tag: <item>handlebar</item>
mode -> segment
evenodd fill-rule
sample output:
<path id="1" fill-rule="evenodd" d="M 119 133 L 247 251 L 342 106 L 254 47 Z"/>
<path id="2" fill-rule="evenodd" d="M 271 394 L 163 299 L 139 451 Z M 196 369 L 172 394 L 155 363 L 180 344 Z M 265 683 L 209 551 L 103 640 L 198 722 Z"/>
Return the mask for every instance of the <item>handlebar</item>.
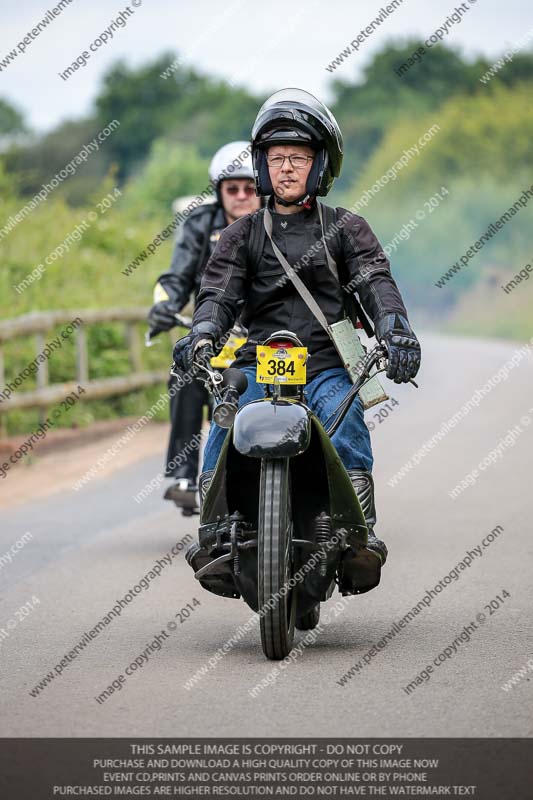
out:
<path id="1" fill-rule="evenodd" d="M 205 384 L 213 395 L 217 403 L 214 413 L 214 420 L 220 427 L 229 428 L 233 422 L 238 406 L 239 397 L 246 390 L 248 383 L 247 378 L 241 370 L 231 367 L 224 370 L 223 374 L 217 370 L 210 367 L 210 361 L 214 354 L 212 344 L 208 342 L 200 346 L 194 354 L 193 363 L 197 370 L 201 370 L 205 374 L 201 376 Z M 388 355 L 385 346 L 377 343 L 361 360 L 357 366 L 356 371 L 357 377 L 352 387 L 335 410 L 324 423 L 325 432 L 331 438 L 345 417 L 353 401 L 363 386 L 375 375 L 386 370 Z M 170 374 L 181 378 L 181 373 L 173 362 Z M 418 388 L 416 383 L 412 378 L 409 382 Z M 376 367 L 376 371 L 371 374 L 372 367 Z M 327 427 L 327 423 L 333 419 L 332 423 Z"/>
<path id="2" fill-rule="evenodd" d="M 229 367 L 222 373 L 210 367 L 210 361 L 214 355 L 213 346 L 209 343 L 198 348 L 192 361 L 197 367 L 205 372 L 204 382 L 215 398 L 216 402 L 213 412 L 213 421 L 223 428 L 230 428 L 237 412 L 240 395 L 244 393 L 248 385 L 247 377 L 241 370 Z"/>
<path id="3" fill-rule="evenodd" d="M 194 355 L 193 359 L 193 363 L 202 368 L 206 369 L 211 373 L 210 366 L 210 362 L 214 355 L 214 350 L 212 345 L 210 342 L 204 344 L 197 348 Z"/>
<path id="4" fill-rule="evenodd" d="M 193 357 L 193 367 L 195 374 L 200 369 L 208 374 L 203 377 L 212 384 L 213 388 L 222 381 L 222 375 L 216 370 L 210 369 L 210 361 L 214 354 L 213 348 L 211 342 L 206 343 L 197 348 Z M 169 374 L 175 377 L 182 378 L 182 371 L 173 361 Z"/>
<path id="5" fill-rule="evenodd" d="M 213 396 L 216 402 L 213 414 L 214 421 L 222 428 L 229 428 L 233 423 L 238 407 L 239 397 L 247 389 L 248 381 L 245 374 L 236 368 L 226 368 L 223 373 L 210 367 L 210 360 L 214 355 L 213 345 L 208 342 L 198 347 L 193 357 L 193 370 L 204 383 Z M 182 375 L 174 362 L 169 373 L 179 378 L 183 376 Z"/>

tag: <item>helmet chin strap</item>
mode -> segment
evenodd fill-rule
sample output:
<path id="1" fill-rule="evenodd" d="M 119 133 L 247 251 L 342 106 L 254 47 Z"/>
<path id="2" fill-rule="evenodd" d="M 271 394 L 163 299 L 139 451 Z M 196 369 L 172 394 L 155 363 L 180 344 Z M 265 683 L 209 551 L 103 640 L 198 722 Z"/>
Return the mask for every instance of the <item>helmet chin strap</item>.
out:
<path id="1" fill-rule="evenodd" d="M 313 195 L 306 194 L 298 200 L 288 201 L 280 197 L 276 194 L 274 194 L 275 200 L 278 203 L 286 207 L 293 206 L 302 206 L 307 209 L 311 208 L 312 203 L 314 199 Z"/>

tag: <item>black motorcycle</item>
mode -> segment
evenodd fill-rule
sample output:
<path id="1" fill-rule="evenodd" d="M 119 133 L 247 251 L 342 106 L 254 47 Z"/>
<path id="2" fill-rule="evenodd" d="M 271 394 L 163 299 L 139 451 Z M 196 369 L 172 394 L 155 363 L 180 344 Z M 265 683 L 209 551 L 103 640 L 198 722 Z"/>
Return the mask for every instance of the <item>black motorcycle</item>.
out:
<path id="1" fill-rule="evenodd" d="M 324 426 L 304 402 L 306 349 L 292 332 L 278 330 L 257 348 L 257 381 L 265 384 L 265 397 L 238 407 L 239 396 L 247 389 L 247 375 L 233 367 L 221 373 L 209 367 L 213 352 L 209 344 L 199 349 L 194 359 L 197 374 L 202 374 L 215 400 L 213 420 L 228 430 L 214 471 L 206 484 L 200 485 L 201 503 L 199 542 L 190 548 L 186 557 L 202 587 L 224 597 L 242 598 L 259 615 L 262 647 L 268 659 L 283 659 L 291 650 L 295 627 L 306 631 L 318 625 L 321 603 L 331 597 L 337 583 L 341 594 L 359 594 L 350 571 L 344 569 L 344 554 L 364 556 L 367 539 L 366 521 L 349 477 L 331 441 L 358 392 L 371 375 L 386 369 L 386 350 L 378 344 L 359 363 L 357 380 Z"/>

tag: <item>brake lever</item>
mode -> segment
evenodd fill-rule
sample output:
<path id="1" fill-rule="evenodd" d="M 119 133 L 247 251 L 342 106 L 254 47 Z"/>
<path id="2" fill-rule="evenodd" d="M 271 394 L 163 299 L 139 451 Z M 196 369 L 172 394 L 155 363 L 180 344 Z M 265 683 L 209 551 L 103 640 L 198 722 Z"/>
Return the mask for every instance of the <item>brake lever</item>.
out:
<path id="1" fill-rule="evenodd" d="M 199 369 L 203 370 L 206 374 L 205 376 L 196 376 L 206 383 L 206 385 L 210 385 L 217 399 L 220 395 L 217 386 L 223 381 L 223 377 L 221 373 L 210 369 L 200 362 L 195 362 L 195 366 Z M 170 375 L 177 378 L 182 378 L 183 374 L 174 361 L 169 371 Z"/>
<path id="2" fill-rule="evenodd" d="M 145 331 L 144 337 L 145 347 L 149 348 L 159 343 L 159 339 L 158 341 L 153 341 L 153 340 L 157 334 L 152 330 L 154 329 L 149 329 L 151 330 Z"/>
<path id="3" fill-rule="evenodd" d="M 218 387 L 223 381 L 223 375 L 218 370 L 210 368 L 210 359 L 213 355 L 212 350 L 207 359 L 207 364 L 202 361 L 204 360 L 192 360 L 197 370 L 201 370 L 206 374 L 197 375 L 198 379 L 202 381 L 208 390 L 210 391 L 217 402 L 221 402 L 223 399 Z"/>
<path id="4" fill-rule="evenodd" d="M 222 382 L 223 378 L 222 374 L 217 370 L 213 370 L 201 363 L 196 362 L 196 366 L 201 369 L 207 373 L 207 378 L 213 385 L 215 387 Z"/>
<path id="5" fill-rule="evenodd" d="M 360 379 L 364 378 L 368 380 L 372 377 L 371 372 L 372 369 L 375 365 L 376 369 L 375 374 L 385 371 L 387 366 L 387 356 L 384 348 L 380 348 L 381 352 L 377 352 L 374 350 L 367 353 L 359 363 L 359 364 L 355 371 L 356 376 Z"/>

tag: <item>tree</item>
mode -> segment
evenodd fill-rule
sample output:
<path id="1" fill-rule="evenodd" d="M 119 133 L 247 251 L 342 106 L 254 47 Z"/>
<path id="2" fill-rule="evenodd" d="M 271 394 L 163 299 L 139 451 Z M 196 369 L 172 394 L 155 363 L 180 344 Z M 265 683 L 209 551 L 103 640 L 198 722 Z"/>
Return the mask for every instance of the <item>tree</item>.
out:
<path id="1" fill-rule="evenodd" d="M 152 142 L 161 137 L 178 142 L 194 144 L 205 157 L 230 140 L 248 137 L 259 102 L 244 90 L 231 88 L 223 82 L 200 74 L 196 70 L 179 65 L 165 80 L 162 76 L 176 60 L 172 54 L 165 54 L 150 64 L 132 69 L 121 61 L 106 75 L 102 91 L 95 101 L 101 127 L 118 118 L 121 126 L 105 150 L 117 163 L 121 178 L 130 175 L 148 155 Z"/>
<path id="2" fill-rule="evenodd" d="M 489 266 L 512 276 L 516 266 L 530 261 L 533 242 L 529 205 L 524 198 L 520 208 L 500 231 L 486 242 L 482 251 L 441 290 L 433 285 L 479 239 L 481 235 L 513 205 L 533 183 L 527 176 L 533 175 L 533 144 L 530 134 L 533 124 L 533 107 L 530 102 L 531 82 L 518 83 L 510 89 L 494 79 L 487 88 L 481 85 L 477 94 L 452 97 L 435 114 L 432 110 L 426 117 L 403 121 L 391 127 L 359 177 L 344 196 L 341 204 L 348 208 L 356 203 L 367 189 L 388 172 L 389 180 L 359 213 L 369 217 L 384 248 L 389 243 L 395 270 L 408 297 L 427 311 L 451 308 L 463 291 L 484 280 Z M 419 141 L 421 135 L 435 126 L 432 138 L 403 166 L 397 167 L 396 178 L 390 171 L 403 153 Z M 399 235 L 406 223 L 411 223 L 411 230 Z"/>
<path id="3" fill-rule="evenodd" d="M 472 63 L 466 61 L 460 52 L 440 44 L 428 49 L 420 39 L 390 42 L 372 58 L 363 71 L 362 78 L 356 83 L 344 80 L 333 81 L 334 100 L 332 109 L 340 124 L 344 135 L 346 158 L 342 179 L 337 186 L 341 192 L 351 183 L 357 180 L 373 152 L 379 145 L 384 135 L 405 120 L 420 118 L 443 104 L 447 99 L 458 94 L 471 95 L 480 89 L 479 77 L 491 66 L 485 59 L 478 59 Z M 419 62 L 411 57 L 422 48 L 426 49 Z M 399 76 L 397 70 L 409 63 L 409 58 L 411 66 Z"/>
<path id="4" fill-rule="evenodd" d="M 26 133 L 27 130 L 22 113 L 14 106 L 8 102 L 0 98 L 0 136 L 8 134 Z"/>
<path id="5" fill-rule="evenodd" d="M 178 144 L 164 140 L 156 140 L 152 146 L 150 154 L 143 169 L 126 186 L 123 205 L 126 211 L 133 213 L 136 218 L 142 217 L 159 216 L 170 218 L 172 203 L 178 196 L 197 195 L 208 186 L 208 162 L 198 156 L 197 150 L 193 146 Z"/>
<path id="6" fill-rule="evenodd" d="M 512 60 L 507 62 L 497 74 L 495 78 L 509 87 L 520 81 L 528 80 L 533 81 L 533 53 L 522 53 L 520 52 L 513 56 Z"/>
<path id="7" fill-rule="evenodd" d="M 99 130 L 97 121 L 93 118 L 76 121 L 69 121 L 62 123 L 54 130 L 31 144 L 13 145 L 5 154 L 4 158 L 7 170 L 16 173 L 20 191 L 25 195 L 32 195 L 68 164 L 82 149 L 87 144 L 95 138 Z M 68 177 L 56 191 L 66 197 L 70 203 L 77 205 L 84 202 L 87 197 L 104 176 L 108 168 L 108 161 L 105 155 L 107 140 L 97 152 L 93 151 L 85 163 L 77 166 L 75 174 Z"/>

